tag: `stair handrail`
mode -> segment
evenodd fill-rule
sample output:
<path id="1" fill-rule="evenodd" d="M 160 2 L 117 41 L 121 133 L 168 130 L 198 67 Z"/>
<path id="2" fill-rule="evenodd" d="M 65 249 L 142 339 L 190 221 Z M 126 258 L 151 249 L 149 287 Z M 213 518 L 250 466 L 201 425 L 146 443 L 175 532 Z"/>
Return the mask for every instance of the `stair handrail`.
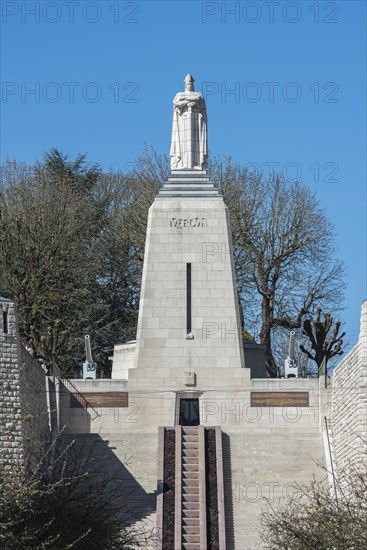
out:
<path id="1" fill-rule="evenodd" d="M 63 375 L 59 368 L 54 364 L 52 370 L 53 375 L 58 379 L 58 381 L 63 383 L 64 385 L 70 392 L 89 413 L 91 416 L 91 420 L 93 421 L 102 416 L 89 401 L 85 397 L 79 390 L 70 380 L 69 378 L 63 377 Z M 94 415 L 92 415 L 90 411 L 92 411 Z"/>
<path id="2" fill-rule="evenodd" d="M 330 459 L 331 473 L 333 481 L 334 490 L 335 498 L 337 506 L 338 506 L 338 496 L 336 484 L 336 479 L 335 475 L 333 458 L 332 454 L 330 436 L 330 432 L 332 432 L 332 422 L 329 421 L 326 416 L 324 416 L 324 420 L 325 424 L 327 439 L 329 455 Z"/>

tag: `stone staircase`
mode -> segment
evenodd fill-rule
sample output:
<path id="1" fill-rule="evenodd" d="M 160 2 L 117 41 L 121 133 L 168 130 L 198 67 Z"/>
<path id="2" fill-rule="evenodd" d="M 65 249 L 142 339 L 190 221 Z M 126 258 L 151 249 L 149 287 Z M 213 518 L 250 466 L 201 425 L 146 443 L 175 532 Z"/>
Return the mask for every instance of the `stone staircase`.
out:
<path id="1" fill-rule="evenodd" d="M 183 169 L 181 170 L 172 170 L 171 175 L 160 190 L 157 198 L 162 198 L 166 197 L 170 198 L 179 196 L 180 197 L 203 197 L 208 198 L 213 197 L 217 198 L 221 196 L 205 170 L 189 170 Z"/>
<path id="2" fill-rule="evenodd" d="M 158 471 L 156 528 L 158 535 L 156 550 L 210 550 L 214 548 L 221 550 L 227 550 L 225 530 L 225 511 L 222 493 L 224 480 L 223 471 L 222 433 L 220 427 L 188 426 L 177 425 L 173 427 L 158 427 Z"/>
<path id="3" fill-rule="evenodd" d="M 182 549 L 187 550 L 200 550 L 200 518 L 199 485 L 199 459 L 198 436 L 198 427 L 183 427 L 182 430 Z"/>

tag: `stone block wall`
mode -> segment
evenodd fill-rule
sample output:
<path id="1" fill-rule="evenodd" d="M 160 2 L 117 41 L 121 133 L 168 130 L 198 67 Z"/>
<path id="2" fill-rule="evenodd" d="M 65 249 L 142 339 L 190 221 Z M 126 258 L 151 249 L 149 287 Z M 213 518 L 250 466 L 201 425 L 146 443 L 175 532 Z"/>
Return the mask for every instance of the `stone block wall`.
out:
<path id="1" fill-rule="evenodd" d="M 366 461 L 367 437 L 367 300 L 362 305 L 360 332 L 358 343 L 338 365 L 334 370 L 333 381 L 331 419 L 331 427 L 333 447 L 333 453 L 337 470 L 341 471 L 361 460 L 362 456 Z"/>
<path id="2" fill-rule="evenodd" d="M 1 459 L 7 461 L 14 459 L 21 458 L 23 454 L 21 412 L 20 393 L 20 382 L 19 363 L 20 345 L 17 327 L 15 305 L 7 300 L 1 300 L 0 305 L 0 422 L 1 428 L 0 443 Z"/>
<path id="3" fill-rule="evenodd" d="M 39 443 L 46 445 L 49 431 L 46 383 L 46 375 L 39 365 L 23 347 L 20 341 L 18 329 L 16 308 L 13 302 L 0 298 L 0 424 L 1 428 L 0 437 L 0 460 L 10 463 L 14 460 L 27 458 L 39 452 L 40 448 Z"/>
<path id="4" fill-rule="evenodd" d="M 154 371 L 163 368 L 188 369 L 193 371 L 197 367 L 239 368 L 245 364 L 240 329 L 238 300 L 236 291 L 229 216 L 228 211 L 220 195 L 209 198 L 193 194 L 187 196 L 157 197 L 149 211 L 136 343 L 135 364 L 138 369 L 146 368 Z M 197 223 L 190 225 L 190 220 L 202 220 Z M 194 191 L 197 184 L 190 179 Z"/>
<path id="5" fill-rule="evenodd" d="M 21 346 L 19 374 L 22 432 L 24 453 L 36 460 L 41 452 L 45 449 L 50 442 L 49 417 L 47 394 L 48 382 L 48 378 L 43 370 L 40 366 L 25 349 Z"/>

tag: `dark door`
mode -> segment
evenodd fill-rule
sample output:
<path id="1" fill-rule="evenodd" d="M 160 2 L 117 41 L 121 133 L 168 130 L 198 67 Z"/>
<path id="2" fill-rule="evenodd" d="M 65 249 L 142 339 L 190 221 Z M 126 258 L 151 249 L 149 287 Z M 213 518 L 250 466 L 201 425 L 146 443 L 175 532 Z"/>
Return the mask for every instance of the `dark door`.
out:
<path id="1" fill-rule="evenodd" d="M 200 424 L 199 411 L 199 399 L 194 399 L 180 398 L 180 409 L 179 424 L 185 426 L 196 426 Z"/>

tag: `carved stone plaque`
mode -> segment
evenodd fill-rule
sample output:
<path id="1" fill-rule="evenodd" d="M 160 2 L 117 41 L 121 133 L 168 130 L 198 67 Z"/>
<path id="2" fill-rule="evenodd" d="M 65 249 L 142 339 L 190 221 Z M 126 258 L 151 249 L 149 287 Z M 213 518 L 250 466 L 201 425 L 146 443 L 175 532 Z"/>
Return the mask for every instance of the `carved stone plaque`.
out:
<path id="1" fill-rule="evenodd" d="M 254 407 L 309 407 L 309 392 L 303 392 L 299 391 L 295 392 L 286 391 L 282 392 L 262 392 L 251 392 L 251 406 Z"/>
<path id="2" fill-rule="evenodd" d="M 170 227 L 181 228 L 191 227 L 192 228 L 202 227 L 206 226 L 206 218 L 201 217 L 183 218 L 177 218 L 174 217 L 170 218 Z"/>
<path id="3" fill-rule="evenodd" d="M 117 407 L 124 408 L 128 407 L 128 392 L 84 392 L 81 394 L 70 394 L 70 408 L 87 408 L 88 406 L 99 407 Z"/>
<path id="4" fill-rule="evenodd" d="M 194 372 L 185 372 L 185 385 L 188 386 L 195 386 L 196 384 L 196 376 Z"/>

